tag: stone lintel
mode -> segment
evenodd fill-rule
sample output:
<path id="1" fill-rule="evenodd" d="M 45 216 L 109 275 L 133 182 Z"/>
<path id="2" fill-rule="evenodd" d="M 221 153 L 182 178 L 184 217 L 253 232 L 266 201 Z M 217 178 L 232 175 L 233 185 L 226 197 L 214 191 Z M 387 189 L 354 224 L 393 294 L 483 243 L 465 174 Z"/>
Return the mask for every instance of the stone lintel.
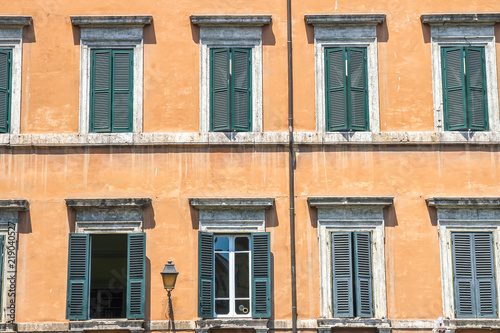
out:
<path id="1" fill-rule="evenodd" d="M 333 327 L 338 327 L 361 328 L 383 328 L 387 329 L 391 327 L 391 323 L 389 319 L 359 318 L 351 319 L 353 318 L 333 318 L 329 319 L 323 318 L 318 318 L 317 323 L 318 327 L 326 327 L 324 328 Z"/>
<path id="2" fill-rule="evenodd" d="M 190 18 L 192 23 L 199 26 L 261 26 L 265 25 L 270 24 L 272 15 L 191 15 Z"/>
<path id="3" fill-rule="evenodd" d="M 434 197 L 426 199 L 428 206 L 439 208 L 464 208 L 485 207 L 500 208 L 500 197 Z"/>
<path id="4" fill-rule="evenodd" d="M 90 207 L 98 208 L 121 207 L 143 207 L 151 203 L 151 198 L 94 198 L 90 199 L 84 198 L 78 199 L 66 199 L 67 206 L 75 209 L 79 208 Z"/>
<path id="5" fill-rule="evenodd" d="M 0 200 L 0 210 L 10 210 L 21 211 L 25 211 L 29 210 L 29 204 L 27 200 L 19 199 L 8 199 L 4 200 Z"/>
<path id="6" fill-rule="evenodd" d="M 85 15 L 71 15 L 70 17 L 72 24 L 77 26 L 84 27 L 101 27 L 120 26 L 118 27 L 127 26 L 142 26 L 151 24 L 152 20 L 152 15 Z"/>
<path id="7" fill-rule="evenodd" d="M 500 13 L 447 13 L 445 14 L 422 14 L 421 19 L 422 23 L 433 25 L 437 25 L 454 24 L 458 25 L 463 24 L 488 24 L 492 25 L 500 21 Z"/>
<path id="8" fill-rule="evenodd" d="M 0 27 L 2 28 L 17 27 L 21 27 L 32 24 L 32 17 L 30 16 L 18 15 L 0 15 Z"/>
<path id="9" fill-rule="evenodd" d="M 379 206 L 382 208 L 393 204 L 393 197 L 308 197 L 308 201 L 310 206 L 318 208 L 335 208 L 351 206 Z"/>
<path id="10" fill-rule="evenodd" d="M 348 25 L 377 25 L 383 23 L 386 17 L 386 14 L 306 14 L 304 17 L 307 24 L 310 24 L 314 26 L 325 26 Z"/>
<path id="11" fill-rule="evenodd" d="M 212 319 L 196 320 L 196 331 L 206 331 L 210 329 L 253 329 L 256 331 L 267 331 L 268 327 L 269 319 L 253 319 L 250 318 L 246 319 Z"/>
<path id="12" fill-rule="evenodd" d="M 268 209 L 272 207 L 274 203 L 274 198 L 189 198 L 190 204 L 195 208 L 200 210 L 205 209 L 215 209 L 219 210 L 226 209 L 230 209 L 234 210 L 236 209 L 253 210 Z"/>

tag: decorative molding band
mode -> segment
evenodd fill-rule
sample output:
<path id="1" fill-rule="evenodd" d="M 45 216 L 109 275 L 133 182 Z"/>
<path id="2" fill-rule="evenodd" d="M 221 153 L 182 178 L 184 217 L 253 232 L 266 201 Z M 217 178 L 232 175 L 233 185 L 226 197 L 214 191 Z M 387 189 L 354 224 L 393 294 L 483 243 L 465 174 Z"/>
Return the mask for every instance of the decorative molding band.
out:
<path id="1" fill-rule="evenodd" d="M 237 210 L 239 209 L 244 210 L 257 210 L 268 209 L 272 207 L 274 203 L 274 198 L 189 198 L 189 201 L 192 206 L 197 209 L 213 209 L 222 210 L 226 209 Z"/>
<path id="2" fill-rule="evenodd" d="M 437 25 L 454 24 L 458 25 L 463 24 L 488 24 L 492 25 L 500 21 L 500 13 L 447 13 L 445 14 L 422 14 L 421 19 L 422 23 L 432 25 Z"/>
<path id="3" fill-rule="evenodd" d="M 271 23 L 271 19 L 272 15 L 191 15 L 190 18 L 192 23 L 199 26 L 261 26 L 266 25 Z"/>
<path id="4" fill-rule="evenodd" d="M 369 327 L 378 328 L 391 328 L 391 321 L 388 319 L 377 319 L 369 318 L 365 319 L 359 318 L 354 319 L 346 318 L 335 318 L 331 319 L 319 318 L 317 322 L 318 327 L 330 327 L 343 328 L 347 327 L 352 328 L 371 328 Z"/>
<path id="5" fill-rule="evenodd" d="M 310 206 L 318 208 L 337 208 L 351 206 L 377 206 L 384 207 L 389 206 L 393 204 L 393 197 L 327 197 L 308 197 L 308 201 Z"/>
<path id="6" fill-rule="evenodd" d="M 113 330 L 128 330 L 131 332 L 137 332 L 144 331 L 144 320 L 115 319 L 111 320 L 97 320 L 75 321 L 69 321 L 70 332 L 98 331 Z"/>
<path id="7" fill-rule="evenodd" d="M 107 27 L 114 26 L 118 27 L 129 26 L 142 26 L 151 24 L 152 20 L 152 15 L 115 15 L 111 16 L 101 15 L 86 15 L 82 16 L 78 15 L 71 15 L 70 17 L 72 24 L 77 26 L 84 27 Z"/>
<path id="8" fill-rule="evenodd" d="M 306 23 L 315 26 L 323 26 L 346 25 L 377 25 L 383 23 L 386 17 L 386 14 L 306 14 L 304 16 Z"/>
<path id="9" fill-rule="evenodd" d="M 196 331 L 205 331 L 211 329 L 254 329 L 258 331 L 268 330 L 268 319 L 207 319 L 203 320 L 196 320 Z"/>
<path id="10" fill-rule="evenodd" d="M 4 28 L 13 27 L 21 27 L 32 24 L 32 17 L 30 16 L 15 15 L 9 16 L 5 15 L 1 15 L 0 18 L 0 27 Z"/>
<path id="11" fill-rule="evenodd" d="M 85 207 L 103 208 L 116 207 L 143 207 L 151 203 L 151 198 L 107 198 L 97 199 L 93 198 L 89 199 L 83 198 L 78 199 L 65 199 L 68 207 L 76 208 Z"/>
<path id="12" fill-rule="evenodd" d="M 475 208 L 479 207 L 483 208 L 488 207 L 496 208 L 500 208 L 500 197 L 435 197 L 426 199 L 428 206 L 439 208 Z"/>
<path id="13" fill-rule="evenodd" d="M 0 200 L 0 210 L 24 211 L 28 211 L 29 209 L 29 204 L 27 200 L 21 199 L 8 199 L 6 200 Z"/>

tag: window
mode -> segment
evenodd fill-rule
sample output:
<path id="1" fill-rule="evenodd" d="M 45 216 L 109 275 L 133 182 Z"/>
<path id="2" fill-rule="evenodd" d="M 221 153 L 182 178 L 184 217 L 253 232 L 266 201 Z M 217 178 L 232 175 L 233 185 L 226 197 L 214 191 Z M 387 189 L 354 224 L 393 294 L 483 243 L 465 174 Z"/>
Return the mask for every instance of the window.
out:
<path id="1" fill-rule="evenodd" d="M 334 317 L 373 317 L 372 286 L 371 244 L 369 232 L 335 232 L 331 234 L 332 254 L 332 274 L 333 296 L 334 309 L 333 313 Z"/>
<path id="2" fill-rule="evenodd" d="M 232 235 L 221 235 L 204 232 L 199 232 L 199 316 L 203 318 L 226 317 L 239 317 L 270 318 L 270 259 L 269 232 Z"/>
<path id="3" fill-rule="evenodd" d="M 12 50 L 6 49 L 0 49 L 0 133 L 8 133 L 10 130 L 10 118 L 11 96 L 11 92 L 12 70 L 11 66 L 12 62 Z"/>
<path id="4" fill-rule="evenodd" d="M 443 93 L 445 125 L 445 130 L 488 130 L 487 94 L 486 93 L 486 77 L 484 47 L 443 47 L 441 56 L 442 60 Z"/>
<path id="5" fill-rule="evenodd" d="M 326 73 L 325 77 L 326 95 L 326 117 L 327 131 L 364 131 L 369 130 L 368 115 L 368 98 L 366 48 L 348 47 L 325 48 L 325 63 Z"/>
<path id="6" fill-rule="evenodd" d="M 252 104 L 251 85 L 251 49 L 225 48 L 215 48 L 210 50 L 210 55 L 211 59 L 210 64 L 210 91 L 211 103 L 210 107 L 211 113 L 210 117 L 211 121 L 210 125 L 211 131 L 252 131 L 252 113 L 251 108 Z"/>
<path id="7" fill-rule="evenodd" d="M 494 261 L 492 233 L 470 233 L 452 232 L 453 254 L 453 269 L 455 298 L 456 318 L 497 318 L 497 312 Z"/>
<path id="8" fill-rule="evenodd" d="M 90 117 L 90 128 L 91 132 L 128 132 L 132 131 L 133 116 L 132 114 L 133 96 L 132 91 L 133 81 L 133 51 L 125 49 L 103 50 L 98 49 L 92 50 L 91 57 L 91 78 Z"/>

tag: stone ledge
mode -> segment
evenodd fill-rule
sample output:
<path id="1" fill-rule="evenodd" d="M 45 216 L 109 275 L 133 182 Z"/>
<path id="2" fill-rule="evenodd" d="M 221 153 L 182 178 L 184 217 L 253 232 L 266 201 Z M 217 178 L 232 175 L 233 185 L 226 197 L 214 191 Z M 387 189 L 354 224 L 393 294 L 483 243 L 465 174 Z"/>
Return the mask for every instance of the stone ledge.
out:
<path id="1" fill-rule="evenodd" d="M 77 199 L 65 199 L 68 207 L 76 208 L 85 207 L 105 208 L 114 207 L 143 207 L 151 203 L 151 198 L 89 198 L 91 199 L 83 198 Z"/>
<path id="2" fill-rule="evenodd" d="M 254 319 L 250 318 L 246 319 L 237 319 L 229 318 L 227 319 L 212 319 L 196 320 L 196 331 L 206 331 L 212 329 L 253 329 L 257 331 L 267 331 L 268 327 L 269 319 Z"/>
<path id="3" fill-rule="evenodd" d="M 308 201 L 310 206 L 318 208 L 333 208 L 341 206 L 377 206 L 384 207 L 389 206 L 393 204 L 393 197 L 330 197 L 326 196 L 324 197 L 308 197 Z"/>
<path id="4" fill-rule="evenodd" d="M 386 16 L 385 14 L 306 14 L 304 16 L 306 23 L 315 26 L 324 26 L 347 25 L 376 25 L 381 24 L 385 20 Z"/>
<path id="5" fill-rule="evenodd" d="M 321 318 L 317 319 L 317 323 L 318 327 L 334 327 L 339 328 L 337 327 L 362 328 L 391 328 L 391 321 L 388 319 L 361 318 L 333 318 L 331 319 Z"/>
<path id="6" fill-rule="evenodd" d="M 266 25 L 271 23 L 271 19 L 272 15 L 191 15 L 190 18 L 192 23 L 199 26 L 261 26 Z"/>
<path id="7" fill-rule="evenodd" d="M 444 319 L 443 324 L 449 328 L 464 329 L 500 329 L 500 319 Z"/>
<path id="8" fill-rule="evenodd" d="M 29 209 L 29 204 L 27 200 L 19 199 L 9 199 L 5 200 L 0 200 L 0 210 L 9 210 L 24 211 L 28 211 Z"/>
<path id="9" fill-rule="evenodd" d="M 34 322 L 32 323 L 17 323 L 17 331 L 20 332 L 65 332 L 69 331 L 69 322 Z"/>
<path id="10" fill-rule="evenodd" d="M 132 332 L 139 332 L 144 331 L 144 320 L 115 319 L 116 320 L 97 320 L 75 321 L 70 321 L 69 324 L 70 328 L 70 332 L 96 331 L 113 330 L 128 330 Z"/>
<path id="11" fill-rule="evenodd" d="M 87 15 L 83 16 L 77 15 L 71 15 L 70 17 L 72 24 L 77 26 L 84 27 L 99 27 L 122 26 L 140 26 L 147 25 L 151 24 L 152 20 L 152 15 L 114 15 L 110 16 L 104 15 Z"/>
<path id="12" fill-rule="evenodd" d="M 500 197 L 434 197 L 426 199 L 428 206 L 439 208 L 472 208 L 480 206 L 481 207 L 491 207 L 500 208 Z"/>
<path id="13" fill-rule="evenodd" d="M 226 209 L 243 209 L 247 210 L 252 209 L 268 209 L 272 207 L 274 203 L 274 198 L 189 198 L 190 205 L 197 209 L 215 209 L 219 210 Z"/>
<path id="14" fill-rule="evenodd" d="M 2 28 L 15 27 L 21 27 L 32 24 L 32 17 L 30 16 L 14 15 L 0 15 L 0 27 Z"/>
<path id="15" fill-rule="evenodd" d="M 473 23 L 480 24 L 494 24 L 500 21 L 500 13 L 448 13 L 444 14 L 422 14 L 421 19 L 422 23 L 432 25 L 459 24 L 469 24 Z"/>

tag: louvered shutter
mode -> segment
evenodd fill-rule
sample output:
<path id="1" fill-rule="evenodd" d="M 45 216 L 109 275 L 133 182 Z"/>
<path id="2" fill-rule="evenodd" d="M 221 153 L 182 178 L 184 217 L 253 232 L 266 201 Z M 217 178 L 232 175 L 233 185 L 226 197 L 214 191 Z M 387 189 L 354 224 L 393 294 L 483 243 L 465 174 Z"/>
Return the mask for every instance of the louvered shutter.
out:
<path id="1" fill-rule="evenodd" d="M 371 250 L 371 238 L 369 232 L 354 232 L 354 273 L 356 302 L 356 317 L 366 317 L 370 318 L 373 317 L 373 298 L 372 275 Z"/>
<path id="2" fill-rule="evenodd" d="M 477 130 L 488 130 L 487 100 L 486 91 L 485 59 L 484 48 L 480 47 L 468 47 L 466 50 L 466 69 L 467 91 L 467 105 L 469 113 L 469 123 L 470 129 Z"/>
<path id="3" fill-rule="evenodd" d="M 367 73 L 366 48 L 348 48 L 348 76 L 347 80 L 349 89 L 348 94 L 349 95 L 348 106 L 350 122 L 350 129 L 358 131 L 364 131 L 368 130 L 368 94 Z"/>
<path id="4" fill-rule="evenodd" d="M 456 48 L 442 48 L 442 66 L 443 94 L 445 130 L 467 130 L 466 94 L 465 87 L 463 60 L 463 48 L 460 47 Z"/>
<path id="5" fill-rule="evenodd" d="M 69 238 L 69 247 L 67 299 L 67 319 L 78 319 L 83 320 L 87 319 L 88 309 L 89 273 L 89 235 L 73 233 Z"/>
<path id="6" fill-rule="evenodd" d="M 11 64 L 12 50 L 0 50 L 0 133 L 9 133 L 10 117 L 11 93 Z"/>
<path id="7" fill-rule="evenodd" d="M 452 233 L 453 251 L 453 259 L 455 299 L 456 317 L 459 318 L 467 318 L 474 317 L 475 313 L 474 291 L 473 278 L 473 267 L 472 244 L 472 234 L 468 233 Z"/>
<path id="8" fill-rule="evenodd" d="M 109 50 L 92 50 L 91 69 L 91 85 L 90 118 L 90 128 L 92 132 L 109 132 L 111 128 L 111 56 L 112 52 Z"/>
<path id="9" fill-rule="evenodd" d="M 143 319 L 145 316 L 145 274 L 146 242 L 146 233 L 129 233 L 128 236 L 127 276 L 127 319 Z"/>
<path id="10" fill-rule="evenodd" d="M 475 286 L 476 310 L 478 318 L 496 318 L 497 316 L 496 293 L 493 257 L 492 234 L 488 233 L 473 233 L 475 277 Z"/>
<path id="11" fill-rule="evenodd" d="M 133 117 L 132 113 L 133 107 L 133 50 L 113 50 L 113 84 L 112 107 L 112 132 L 132 132 L 132 127 Z"/>
<path id="12" fill-rule="evenodd" d="M 199 276 L 198 283 L 198 316 L 202 318 L 214 318 L 214 242 L 213 235 L 214 234 L 200 231 L 198 239 L 198 248 L 199 252 L 198 265 L 198 272 Z"/>
<path id="13" fill-rule="evenodd" d="M 231 96 L 232 106 L 232 121 L 233 129 L 239 131 L 251 131 L 251 49 L 233 49 L 231 53 L 232 55 L 232 74 L 231 78 L 232 86 Z"/>
<path id="14" fill-rule="evenodd" d="M 351 233 L 347 232 L 336 232 L 332 234 L 332 270 L 333 300 L 334 302 L 333 317 L 354 317 L 353 276 L 352 240 Z"/>
<path id="15" fill-rule="evenodd" d="M 230 131 L 230 110 L 229 67 L 230 65 L 229 61 L 230 49 L 211 49 L 210 66 L 210 89 L 211 131 Z"/>
<path id="16" fill-rule="evenodd" d="M 345 70 L 345 48 L 331 48 L 325 50 L 326 54 L 325 65 L 325 73 L 326 81 L 325 85 L 326 103 L 326 109 L 327 131 L 337 131 L 348 130 L 347 105 L 346 75 Z"/>
<path id="17" fill-rule="evenodd" d="M 271 314 L 271 296 L 270 263 L 270 234 L 266 232 L 251 233 L 252 247 L 252 314 L 254 318 L 270 318 Z"/>

